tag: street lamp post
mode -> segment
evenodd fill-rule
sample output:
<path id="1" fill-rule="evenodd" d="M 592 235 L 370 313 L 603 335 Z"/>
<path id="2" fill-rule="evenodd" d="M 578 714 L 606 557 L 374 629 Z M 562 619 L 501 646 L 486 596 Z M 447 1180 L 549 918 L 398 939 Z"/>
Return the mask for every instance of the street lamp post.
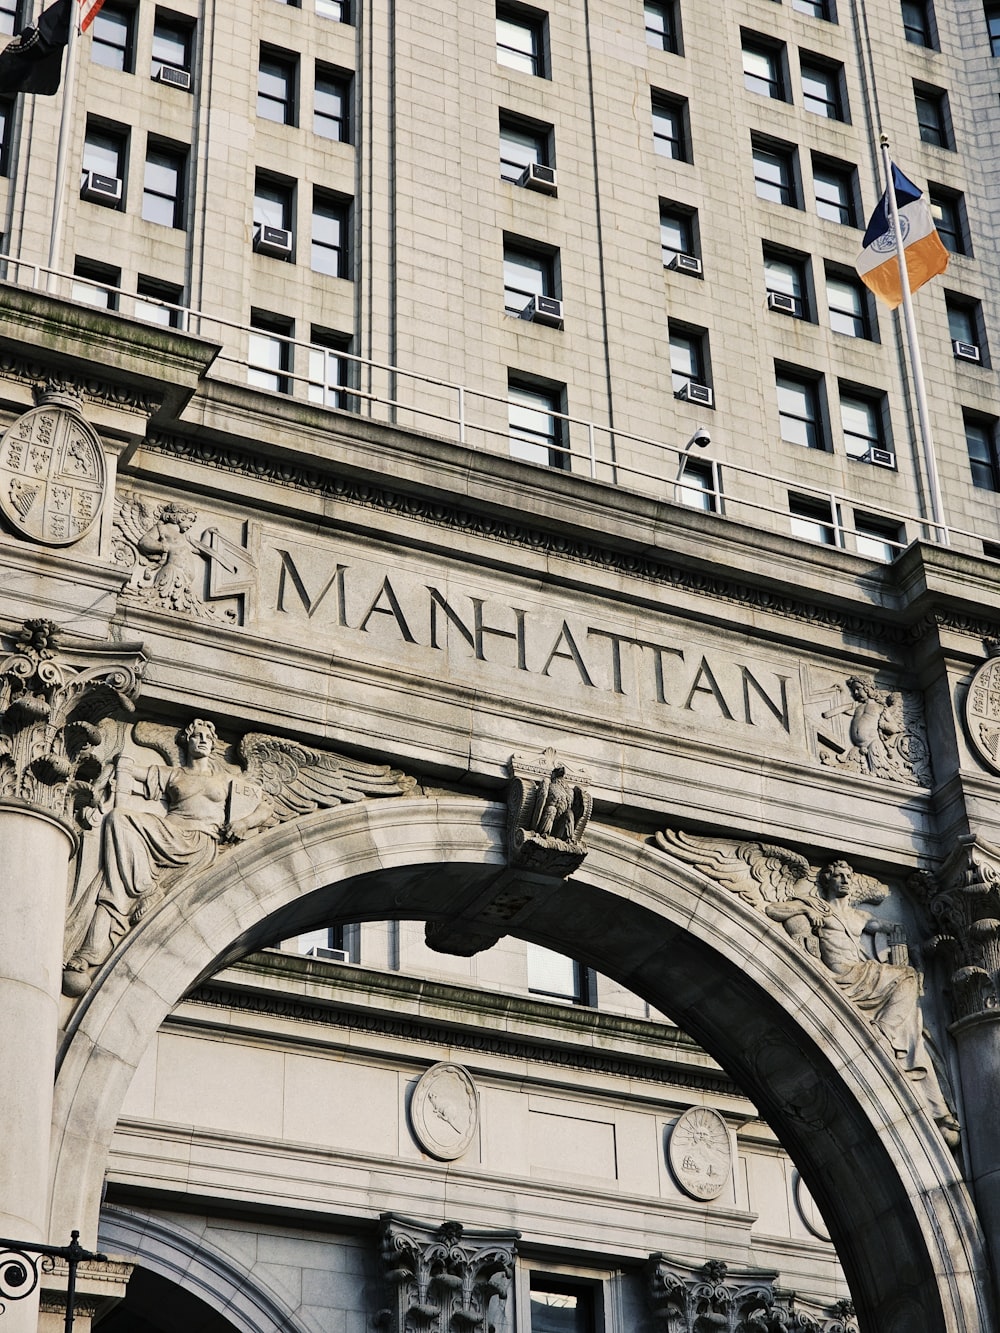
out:
<path id="1" fill-rule="evenodd" d="M 72 1333 L 74 1322 L 74 1309 L 77 1266 L 83 1260 L 107 1262 L 107 1255 L 88 1251 L 78 1244 L 79 1231 L 72 1230 L 70 1245 L 60 1247 L 29 1243 L 0 1237 L 0 1316 L 5 1312 L 6 1302 L 24 1299 L 34 1292 L 43 1273 L 52 1273 L 56 1259 L 66 1260 L 68 1271 L 64 1333 Z"/>

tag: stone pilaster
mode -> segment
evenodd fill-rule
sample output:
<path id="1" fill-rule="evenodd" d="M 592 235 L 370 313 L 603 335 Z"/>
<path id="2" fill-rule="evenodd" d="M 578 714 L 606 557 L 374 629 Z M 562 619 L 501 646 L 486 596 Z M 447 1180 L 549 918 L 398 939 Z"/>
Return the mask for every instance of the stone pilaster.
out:
<path id="1" fill-rule="evenodd" d="M 4 1076 L 0 1081 L 0 1181 L 0 1234 L 28 1242 L 46 1243 L 49 1141 L 69 867 L 80 827 L 86 827 L 100 804 L 123 732 L 122 713 L 130 711 L 138 690 L 143 659 L 136 645 L 115 645 L 59 635 L 50 623 L 38 620 L 5 638 L 0 663 L 0 1050 L 4 1053 Z M 38 1316 L 37 1291 L 32 1298 L 8 1304 L 3 1333 L 34 1333 Z"/>

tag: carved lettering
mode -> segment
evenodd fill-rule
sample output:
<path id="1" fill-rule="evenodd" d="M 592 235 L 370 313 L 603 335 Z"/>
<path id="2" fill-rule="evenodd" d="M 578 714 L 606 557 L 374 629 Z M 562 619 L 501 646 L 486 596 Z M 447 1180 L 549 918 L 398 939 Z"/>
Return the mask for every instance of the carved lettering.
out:
<path id="1" fill-rule="evenodd" d="M 439 591 L 431 585 L 427 585 L 427 589 L 430 595 L 430 646 L 438 650 L 443 646 L 438 640 L 438 609 L 443 612 L 447 621 L 451 623 L 459 632 L 464 640 L 475 650 L 476 644 L 473 634 Z"/>
<path id="2" fill-rule="evenodd" d="M 367 632 L 369 619 L 375 614 L 392 616 L 404 640 L 414 645 L 417 641 L 410 631 L 398 599 L 388 576 L 386 576 L 379 590 L 370 604 L 358 627 L 362 632 Z M 389 606 L 379 606 L 384 596 Z"/>
<path id="3" fill-rule="evenodd" d="M 594 683 L 567 623 L 563 621 L 561 630 L 555 641 L 543 668 L 541 674 L 548 676 L 550 666 L 555 659 L 571 660 L 577 669 L 583 683 L 587 686 L 593 688 Z M 565 642 L 565 650 L 559 646 Z"/>
<path id="4" fill-rule="evenodd" d="M 723 695 L 720 687 L 704 655 L 697 673 L 691 687 L 684 705 L 685 710 L 692 711 L 692 703 L 696 694 L 709 694 L 714 698 L 725 718 L 730 721 L 736 720 Z M 700 683 L 704 679 L 706 684 Z"/>
<path id="5" fill-rule="evenodd" d="M 787 694 L 787 677 L 777 676 L 780 689 L 780 706 L 767 694 L 759 682 L 746 666 L 741 666 L 745 719 L 747 725 L 756 725 L 751 706 L 751 688 L 785 730 L 790 733 L 790 723 Z"/>
<path id="6" fill-rule="evenodd" d="M 286 586 L 289 581 L 299 598 L 308 618 L 312 618 L 322 604 L 332 588 L 336 588 L 336 601 L 339 626 L 346 626 L 346 608 L 345 575 L 349 567 L 338 564 L 320 591 L 313 599 L 310 595 L 289 551 L 278 549 L 277 553 L 281 562 L 277 595 L 277 611 L 288 612 L 289 608 L 286 604 Z"/>
<path id="7" fill-rule="evenodd" d="M 488 634 L 499 638 L 514 640 L 517 646 L 517 669 L 524 671 L 528 670 L 526 656 L 525 610 L 514 607 L 510 608 L 515 617 L 515 631 L 509 631 L 485 625 L 483 617 L 484 600 L 474 597 L 470 599 L 473 603 L 475 620 L 475 643 L 477 660 L 486 661 L 484 646 L 484 636 Z"/>

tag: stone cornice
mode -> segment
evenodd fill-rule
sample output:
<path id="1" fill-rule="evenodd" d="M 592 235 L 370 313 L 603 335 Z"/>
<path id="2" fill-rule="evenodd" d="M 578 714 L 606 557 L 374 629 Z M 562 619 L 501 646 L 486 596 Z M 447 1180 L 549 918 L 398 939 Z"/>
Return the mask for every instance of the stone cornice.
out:
<path id="1" fill-rule="evenodd" d="M 787 619 L 817 628 L 859 636 L 884 646 L 906 648 L 939 628 L 979 639 L 1000 634 L 1000 622 L 964 612 L 925 611 L 915 620 L 887 613 L 885 618 L 832 603 L 822 604 L 781 589 L 685 566 L 681 561 L 580 536 L 554 526 L 551 530 L 539 524 L 434 496 L 422 495 L 340 474 L 329 467 L 272 456 L 212 440 L 196 440 L 158 433 L 149 435 L 142 448 L 161 455 L 389 515 L 395 515 L 528 551 L 538 556 L 560 558 L 663 587 Z"/>

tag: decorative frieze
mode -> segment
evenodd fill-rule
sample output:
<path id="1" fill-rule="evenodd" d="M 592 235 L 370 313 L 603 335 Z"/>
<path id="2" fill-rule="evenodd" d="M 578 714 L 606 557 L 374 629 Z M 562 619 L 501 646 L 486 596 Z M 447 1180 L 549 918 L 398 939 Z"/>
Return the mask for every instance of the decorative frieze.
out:
<path id="1" fill-rule="evenodd" d="M 61 630 L 46 619 L 29 619 L 20 630 L 0 635 L 6 653 L 0 660 L 0 797 L 18 799 L 89 828 L 98 821 L 109 792 L 115 762 L 125 736 L 125 718 L 133 713 L 145 664 L 140 645 L 103 643 Z"/>
<path id="2" fill-rule="evenodd" d="M 383 1213 L 379 1234 L 381 1269 L 387 1301 L 374 1322 L 388 1333 L 505 1333 L 518 1231 L 470 1231 L 455 1221 L 437 1225 Z"/>

